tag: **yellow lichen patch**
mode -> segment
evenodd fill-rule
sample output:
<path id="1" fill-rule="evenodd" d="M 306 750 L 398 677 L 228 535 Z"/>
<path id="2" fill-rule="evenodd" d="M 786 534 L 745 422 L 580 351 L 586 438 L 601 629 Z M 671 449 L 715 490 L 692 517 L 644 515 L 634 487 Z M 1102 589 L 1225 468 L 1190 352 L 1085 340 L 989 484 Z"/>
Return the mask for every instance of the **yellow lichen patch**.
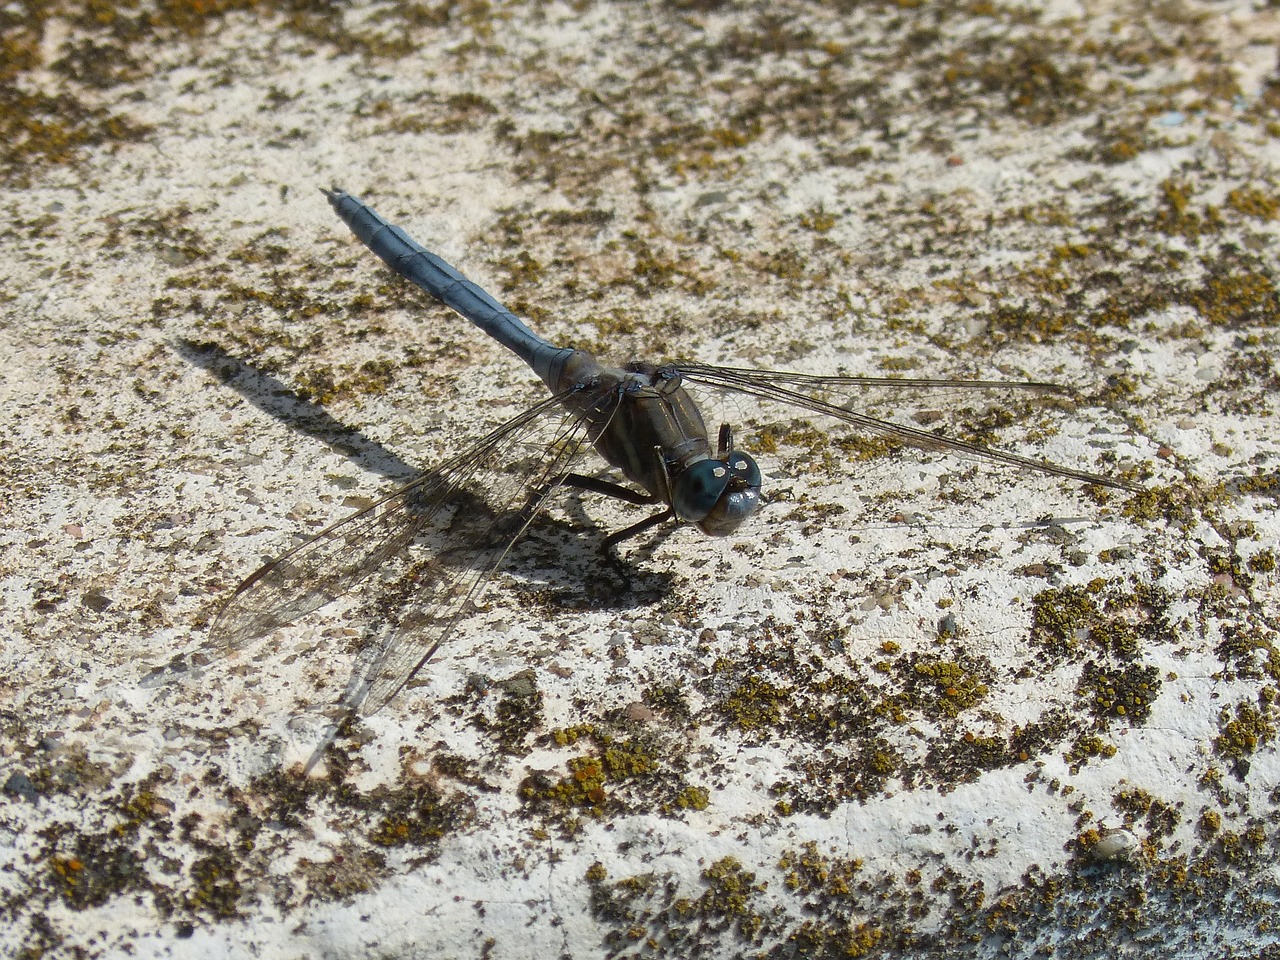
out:
<path id="1" fill-rule="evenodd" d="M 745 676 L 720 704 L 720 709 L 739 730 L 753 731 L 776 726 L 781 720 L 783 707 L 789 699 L 791 691 L 759 676 Z"/>
<path id="2" fill-rule="evenodd" d="M 921 703 L 920 697 L 930 697 L 924 702 L 926 714 L 935 712 L 942 715 L 953 717 L 981 702 L 988 692 L 988 686 L 980 678 L 976 670 L 967 669 L 959 663 L 929 656 L 906 659 L 910 673 L 907 677 L 907 688 L 916 695 L 916 703 Z"/>
<path id="3" fill-rule="evenodd" d="M 1063 758 L 1069 765 L 1072 773 L 1078 773 L 1089 760 L 1096 758 L 1109 758 L 1115 756 L 1118 751 L 1114 744 L 1093 733 L 1087 733 L 1078 737 L 1069 750 L 1064 753 Z"/>
<path id="4" fill-rule="evenodd" d="M 624 812 L 636 803 L 644 803 L 648 810 L 675 817 L 684 811 L 705 809 L 710 804 L 710 791 L 702 786 L 688 783 L 680 773 L 686 764 L 680 756 L 662 748 L 658 741 L 637 737 L 617 737 L 596 725 L 584 724 L 553 731 L 547 739 L 560 747 L 590 743 L 594 748 L 592 752 L 572 757 L 566 762 L 567 774 L 557 777 L 547 772 L 537 772 L 525 778 L 520 787 L 520 797 L 529 807 L 547 811 L 567 829 L 573 830 L 577 814 L 586 813 L 596 817 Z"/>
<path id="5" fill-rule="evenodd" d="M 1187 289 L 1181 298 L 1183 302 L 1196 309 L 1205 321 L 1215 326 L 1232 327 L 1255 325 L 1270 327 L 1280 326 L 1280 296 L 1271 273 L 1261 264 L 1240 263 L 1229 258 L 1221 261 L 1211 261 L 1206 264 L 1207 274 L 1199 285 Z"/>
<path id="6" fill-rule="evenodd" d="M 751 939 L 759 932 L 764 922 L 764 917 L 755 910 L 754 899 L 766 890 L 768 884 L 756 882 L 756 873 L 745 869 L 739 860 L 730 856 L 714 862 L 702 871 L 702 878 L 707 890 L 695 900 L 679 899 L 672 904 L 675 913 L 690 920 L 721 921 L 729 923 L 740 937 Z"/>
<path id="7" fill-rule="evenodd" d="M 1259 748 L 1275 739 L 1277 708 L 1275 700 L 1275 688 L 1268 688 L 1271 692 L 1269 697 L 1265 691 L 1258 704 L 1245 701 L 1237 703 L 1233 711 L 1223 709 L 1219 720 L 1220 732 L 1213 742 L 1214 754 L 1228 762 L 1236 776 L 1243 781 L 1250 769 L 1250 758 Z"/>
<path id="8" fill-rule="evenodd" d="M 1208 204 L 1197 210 L 1192 203 L 1193 189 L 1188 182 L 1169 178 L 1160 185 L 1161 203 L 1153 219 L 1152 227 L 1159 231 L 1192 240 L 1198 239 L 1206 235 L 1220 232 L 1224 224 L 1220 212 L 1215 206 Z"/>
<path id="9" fill-rule="evenodd" d="M 1122 660 L 1131 660 L 1139 654 L 1145 640 L 1168 640 L 1162 614 L 1171 599 L 1159 590 L 1146 585 L 1131 585 L 1121 581 L 1108 581 L 1099 578 L 1086 585 L 1059 588 L 1038 592 L 1033 601 L 1031 641 L 1054 658 L 1064 658 L 1082 649 L 1099 650 Z"/>
<path id="10" fill-rule="evenodd" d="M 778 860 L 777 867 L 784 875 L 784 883 L 788 889 L 804 894 L 820 894 L 839 897 L 849 896 L 855 891 L 857 877 L 864 864 L 858 859 L 833 858 L 822 855 L 815 841 L 808 841 L 798 850 L 787 850 Z"/>
<path id="11" fill-rule="evenodd" d="M 823 207 L 818 206 L 803 214 L 800 219 L 801 225 L 817 234 L 825 233 L 833 228 L 837 222 L 837 217 L 826 211 Z"/>
<path id="12" fill-rule="evenodd" d="M 1227 198 L 1227 205 L 1239 213 L 1266 221 L 1273 220 L 1280 216 L 1280 197 L 1273 188 L 1269 190 L 1253 186 L 1244 186 L 1229 191 Z"/>

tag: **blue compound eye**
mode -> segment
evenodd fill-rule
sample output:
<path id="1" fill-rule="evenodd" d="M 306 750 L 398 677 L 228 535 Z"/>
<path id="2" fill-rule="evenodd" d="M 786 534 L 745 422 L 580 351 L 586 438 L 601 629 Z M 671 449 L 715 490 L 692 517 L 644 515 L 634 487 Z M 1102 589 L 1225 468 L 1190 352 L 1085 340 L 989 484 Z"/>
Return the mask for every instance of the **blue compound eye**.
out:
<path id="1" fill-rule="evenodd" d="M 708 459 L 695 463 L 675 479 L 672 503 L 678 521 L 697 523 L 705 533 L 714 536 L 723 536 L 731 533 L 759 507 L 762 476 L 756 463 L 749 455 L 732 450 L 724 460 Z"/>
<path id="2" fill-rule="evenodd" d="M 745 453 L 734 451 L 725 459 L 731 473 L 731 480 L 739 482 L 749 488 L 759 489 L 762 483 L 762 475 L 754 459 Z"/>
<path id="3" fill-rule="evenodd" d="M 703 520 L 717 504 L 731 480 L 731 470 L 725 463 L 711 458 L 693 464 L 676 478 L 672 495 L 672 503 L 677 519 L 683 522 L 695 522 Z"/>
<path id="4" fill-rule="evenodd" d="M 762 476 L 758 466 L 750 455 L 732 450 L 723 462 L 729 474 L 728 482 L 714 506 L 697 524 L 707 534 L 713 536 L 726 536 L 734 531 L 759 508 Z"/>

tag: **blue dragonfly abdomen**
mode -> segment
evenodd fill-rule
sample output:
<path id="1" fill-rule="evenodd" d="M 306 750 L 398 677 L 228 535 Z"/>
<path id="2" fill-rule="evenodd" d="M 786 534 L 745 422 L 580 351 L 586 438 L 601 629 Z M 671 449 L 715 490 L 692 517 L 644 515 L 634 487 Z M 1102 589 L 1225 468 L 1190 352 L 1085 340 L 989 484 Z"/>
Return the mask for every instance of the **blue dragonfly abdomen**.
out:
<path id="1" fill-rule="evenodd" d="M 515 315 L 478 286 L 355 197 L 336 188 L 323 191 L 336 212 L 366 246 L 394 270 L 513 351 L 532 368 L 554 394 L 565 396 L 564 407 L 587 422 L 589 439 L 605 460 L 642 488 L 649 502 L 667 504 L 667 509 L 615 535 L 615 541 L 667 519 L 696 523 L 711 535 L 728 535 L 758 508 L 761 476 L 751 457 L 732 448 L 732 433 L 722 428 L 718 448 L 713 454 L 708 431 L 695 402 L 684 388 L 677 367 L 633 362 L 621 368 L 604 366 L 584 351 L 556 346 L 533 332 Z M 598 481 L 590 481 L 591 489 L 604 490 L 634 501 L 634 497 Z M 569 473 L 564 481 L 577 486 L 583 478 Z"/>

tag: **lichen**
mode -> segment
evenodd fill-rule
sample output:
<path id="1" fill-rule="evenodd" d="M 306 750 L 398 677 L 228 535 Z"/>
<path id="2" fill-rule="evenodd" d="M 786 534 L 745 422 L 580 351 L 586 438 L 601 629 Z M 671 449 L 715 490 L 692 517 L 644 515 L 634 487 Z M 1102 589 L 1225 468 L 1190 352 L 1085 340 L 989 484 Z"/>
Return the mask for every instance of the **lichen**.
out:
<path id="1" fill-rule="evenodd" d="M 1113 720 L 1121 720 L 1139 725 L 1149 717 L 1152 705 L 1159 694 L 1162 684 L 1158 668 L 1132 663 L 1119 667 L 1111 667 L 1091 659 L 1085 663 L 1077 689 L 1077 693 L 1084 705 L 1096 718 L 1102 729 L 1106 729 Z"/>
<path id="2" fill-rule="evenodd" d="M 1239 701 L 1233 711 L 1224 707 L 1219 716 L 1220 733 L 1213 741 L 1214 754 L 1228 763 L 1234 775 L 1242 782 L 1248 776 L 1252 757 L 1259 748 L 1272 742 L 1276 735 L 1276 718 L 1278 706 L 1273 693 L 1259 698 L 1259 702 Z"/>
<path id="3" fill-rule="evenodd" d="M 1088 651 L 1097 651 L 1124 661 L 1131 661 L 1138 657 L 1146 643 L 1170 642 L 1173 630 L 1167 622 L 1165 612 L 1171 599 L 1158 589 L 1148 585 L 1109 581 L 1099 578 L 1085 585 L 1056 588 L 1040 592 L 1033 599 L 1031 641 L 1056 660 Z"/>
<path id="4" fill-rule="evenodd" d="M 927 716 L 941 715 L 954 717 L 978 704 L 987 696 L 989 689 L 982 677 L 989 674 L 990 665 L 972 662 L 967 666 L 931 655 L 921 655 L 901 658 L 897 663 L 904 678 L 905 698 L 917 705 L 922 705 Z"/>
<path id="5" fill-rule="evenodd" d="M 669 817 L 683 816 L 684 812 L 703 810 L 711 803 L 711 791 L 701 784 L 689 783 L 684 774 L 688 761 L 660 740 L 646 735 L 618 736 L 602 726 L 583 724 L 552 731 L 546 741 L 561 747 L 590 745 L 592 750 L 566 759 L 566 774 L 558 776 L 549 771 L 534 771 L 521 782 L 518 793 L 529 810 L 543 813 L 571 834 L 578 829 L 578 818 L 583 815 L 597 818 L 619 815 L 641 806 Z"/>

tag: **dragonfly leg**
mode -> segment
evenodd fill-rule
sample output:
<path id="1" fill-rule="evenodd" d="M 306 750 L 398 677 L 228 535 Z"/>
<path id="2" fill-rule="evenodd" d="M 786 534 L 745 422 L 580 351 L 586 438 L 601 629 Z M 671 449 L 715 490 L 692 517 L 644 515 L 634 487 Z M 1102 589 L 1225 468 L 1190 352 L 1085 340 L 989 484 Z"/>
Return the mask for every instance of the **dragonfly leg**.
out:
<path id="1" fill-rule="evenodd" d="M 658 498 L 604 479 L 588 477 L 574 473 L 565 473 L 555 480 L 537 487 L 529 492 L 527 501 L 522 510 L 510 517 L 510 522 L 522 527 L 527 524 L 541 507 L 550 491 L 562 486 L 580 489 L 608 496 L 638 505 L 648 505 L 658 502 Z"/>
<path id="2" fill-rule="evenodd" d="M 614 533 L 605 538 L 602 545 L 604 549 L 608 550 L 617 544 L 664 522 L 674 518 L 674 510 L 669 508 L 661 512 L 653 515 Z"/>
<path id="3" fill-rule="evenodd" d="M 619 543 L 662 523 L 675 518 L 675 510 L 672 504 L 671 483 L 667 462 L 660 447 L 655 446 L 653 453 L 667 492 L 665 497 L 650 495 L 647 500 L 637 499 L 631 501 L 639 504 L 664 502 L 668 504 L 666 509 L 614 533 L 608 536 L 603 543 L 605 549 L 610 550 Z"/>
<path id="4" fill-rule="evenodd" d="M 717 455 L 719 459 L 723 460 L 732 452 L 733 448 L 732 429 L 730 424 L 726 423 L 722 423 L 719 429 L 718 442 L 718 451 Z"/>
<path id="5" fill-rule="evenodd" d="M 659 498 L 604 479 L 588 477 L 574 473 L 567 473 L 559 479 L 558 484 L 597 493 L 637 505 L 648 505 L 659 502 Z"/>
<path id="6" fill-rule="evenodd" d="M 607 480 L 570 473 L 561 477 L 560 484 L 608 496 L 638 505 L 648 505 L 661 502 L 660 498 Z M 607 551 L 618 543 L 636 535 L 673 517 L 675 512 L 669 508 L 612 534 L 603 541 L 602 548 Z"/>

